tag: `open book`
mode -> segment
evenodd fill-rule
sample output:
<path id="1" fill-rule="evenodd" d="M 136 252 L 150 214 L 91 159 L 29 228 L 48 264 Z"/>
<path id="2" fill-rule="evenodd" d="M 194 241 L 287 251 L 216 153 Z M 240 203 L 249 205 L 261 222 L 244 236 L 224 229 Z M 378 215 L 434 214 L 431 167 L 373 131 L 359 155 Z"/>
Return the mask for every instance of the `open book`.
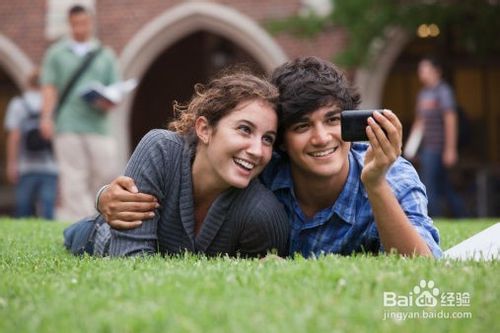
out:
<path id="1" fill-rule="evenodd" d="M 95 82 L 89 85 L 89 87 L 82 92 L 81 96 L 84 101 L 94 106 L 99 99 L 103 99 L 110 103 L 115 105 L 120 103 L 126 95 L 135 89 L 137 85 L 137 80 L 133 79 L 130 79 L 125 81 L 120 81 L 109 86 L 105 86 L 99 82 Z"/>
<path id="2" fill-rule="evenodd" d="M 461 260 L 473 259 L 474 260 L 500 260 L 500 223 L 497 223 L 492 226 L 478 233 L 458 244 L 449 249 L 444 252 L 444 258 L 449 258 Z"/>

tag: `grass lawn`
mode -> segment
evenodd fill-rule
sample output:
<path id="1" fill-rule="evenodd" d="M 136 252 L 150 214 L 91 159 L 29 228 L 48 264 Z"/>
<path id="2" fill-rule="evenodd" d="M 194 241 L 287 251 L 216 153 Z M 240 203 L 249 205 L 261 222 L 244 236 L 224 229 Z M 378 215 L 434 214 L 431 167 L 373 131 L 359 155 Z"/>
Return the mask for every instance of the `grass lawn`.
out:
<path id="1" fill-rule="evenodd" d="M 64 224 L 0 219 L 0 332 L 255 332 L 500 332 L 500 262 L 462 262 L 419 258 L 406 259 L 395 256 L 363 256 L 347 257 L 329 256 L 314 260 L 299 259 L 282 261 L 237 260 L 224 258 L 211 259 L 189 256 L 180 258 L 104 259 L 73 257 L 64 250 L 62 243 Z M 437 222 L 442 238 L 442 248 L 446 249 L 496 222 L 496 220 L 472 220 L 456 222 L 442 220 Z M 399 300 L 417 299 L 413 288 L 422 280 L 432 280 L 440 292 L 436 296 L 439 305 L 384 307 L 384 292 L 391 293 Z M 388 317 L 425 315 L 450 318 L 414 319 L 383 318 Z M 469 306 L 457 306 L 459 298 L 469 295 Z M 455 306 L 442 306 L 440 299 L 452 300 Z M 451 316 L 468 317 L 457 320 Z"/>

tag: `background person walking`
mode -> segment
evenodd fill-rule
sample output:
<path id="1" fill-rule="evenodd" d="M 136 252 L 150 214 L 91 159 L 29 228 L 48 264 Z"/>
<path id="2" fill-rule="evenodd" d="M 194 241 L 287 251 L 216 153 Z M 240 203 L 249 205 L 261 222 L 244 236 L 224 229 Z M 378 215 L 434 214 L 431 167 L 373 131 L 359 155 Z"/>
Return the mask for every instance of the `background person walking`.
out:
<path id="1" fill-rule="evenodd" d="M 40 142 L 44 140 L 38 136 L 39 142 L 33 142 L 31 147 L 27 142 L 30 131 L 38 127 L 41 108 L 41 97 L 38 70 L 34 70 L 30 75 L 27 81 L 27 89 L 22 95 L 16 97 L 9 103 L 5 119 L 5 127 L 8 133 L 7 140 L 7 178 L 10 183 L 15 184 L 16 209 L 15 216 L 20 217 L 40 216 L 46 219 L 53 219 L 57 193 L 57 167 L 51 147 L 49 142 Z"/>
<path id="2" fill-rule="evenodd" d="M 426 57 L 421 60 L 418 66 L 418 75 L 423 87 L 417 98 L 416 117 L 410 136 L 416 131 L 422 131 L 422 144 L 419 156 L 421 178 L 426 187 L 429 202 L 428 207 L 430 215 L 434 217 L 443 216 L 442 199 L 446 199 L 454 216 L 461 217 L 465 216 L 463 201 L 453 189 L 448 177 L 449 168 L 453 167 L 458 161 L 458 151 L 457 147 L 458 135 L 458 121 L 455 98 L 452 89 L 442 78 L 442 67 L 436 58 Z"/>
<path id="3" fill-rule="evenodd" d="M 89 11 L 84 7 L 77 5 L 70 8 L 68 17 L 71 30 L 71 36 L 55 43 L 45 54 L 42 70 L 42 83 L 43 107 L 41 127 L 44 137 L 51 138 L 54 134 L 54 144 L 56 156 L 60 168 L 62 208 L 58 218 L 65 220 L 74 220 L 90 214 L 94 211 L 93 196 L 99 186 L 108 182 L 117 174 L 115 144 L 110 132 L 109 110 L 113 105 L 109 103 L 99 103 L 90 105 L 81 98 L 82 91 L 89 87 L 92 83 L 100 82 L 104 85 L 110 85 L 118 80 L 118 73 L 116 59 L 111 49 L 102 47 L 97 39 L 93 38 L 93 21 Z"/>

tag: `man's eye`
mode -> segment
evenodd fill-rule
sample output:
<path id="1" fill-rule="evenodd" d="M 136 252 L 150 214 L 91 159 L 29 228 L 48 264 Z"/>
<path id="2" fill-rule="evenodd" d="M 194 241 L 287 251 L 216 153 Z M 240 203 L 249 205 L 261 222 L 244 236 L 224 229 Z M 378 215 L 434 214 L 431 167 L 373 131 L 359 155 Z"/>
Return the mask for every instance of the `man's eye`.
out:
<path id="1" fill-rule="evenodd" d="M 298 123 L 300 124 L 296 124 L 293 128 L 293 130 L 298 132 L 305 131 L 309 126 L 309 124 L 307 123 Z"/>
<path id="2" fill-rule="evenodd" d="M 331 117 L 327 119 L 327 122 L 330 124 L 338 124 L 340 121 L 340 117 L 338 116 L 333 116 L 335 117 Z"/>

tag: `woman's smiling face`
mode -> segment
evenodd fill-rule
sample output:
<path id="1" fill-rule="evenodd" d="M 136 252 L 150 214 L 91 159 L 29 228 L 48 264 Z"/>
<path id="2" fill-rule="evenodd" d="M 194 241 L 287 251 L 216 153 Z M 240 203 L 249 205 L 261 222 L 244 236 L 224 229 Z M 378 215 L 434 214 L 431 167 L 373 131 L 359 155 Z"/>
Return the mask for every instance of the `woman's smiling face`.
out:
<path id="1" fill-rule="evenodd" d="M 257 99 L 240 103 L 232 112 L 220 119 L 215 128 L 210 127 L 207 132 L 207 137 L 199 141 L 206 141 L 206 155 L 208 170 L 213 170 L 213 174 L 220 184 L 240 188 L 248 186 L 249 182 L 260 173 L 270 160 L 272 156 L 273 146 L 276 137 L 277 125 L 277 113 L 268 102 Z"/>

